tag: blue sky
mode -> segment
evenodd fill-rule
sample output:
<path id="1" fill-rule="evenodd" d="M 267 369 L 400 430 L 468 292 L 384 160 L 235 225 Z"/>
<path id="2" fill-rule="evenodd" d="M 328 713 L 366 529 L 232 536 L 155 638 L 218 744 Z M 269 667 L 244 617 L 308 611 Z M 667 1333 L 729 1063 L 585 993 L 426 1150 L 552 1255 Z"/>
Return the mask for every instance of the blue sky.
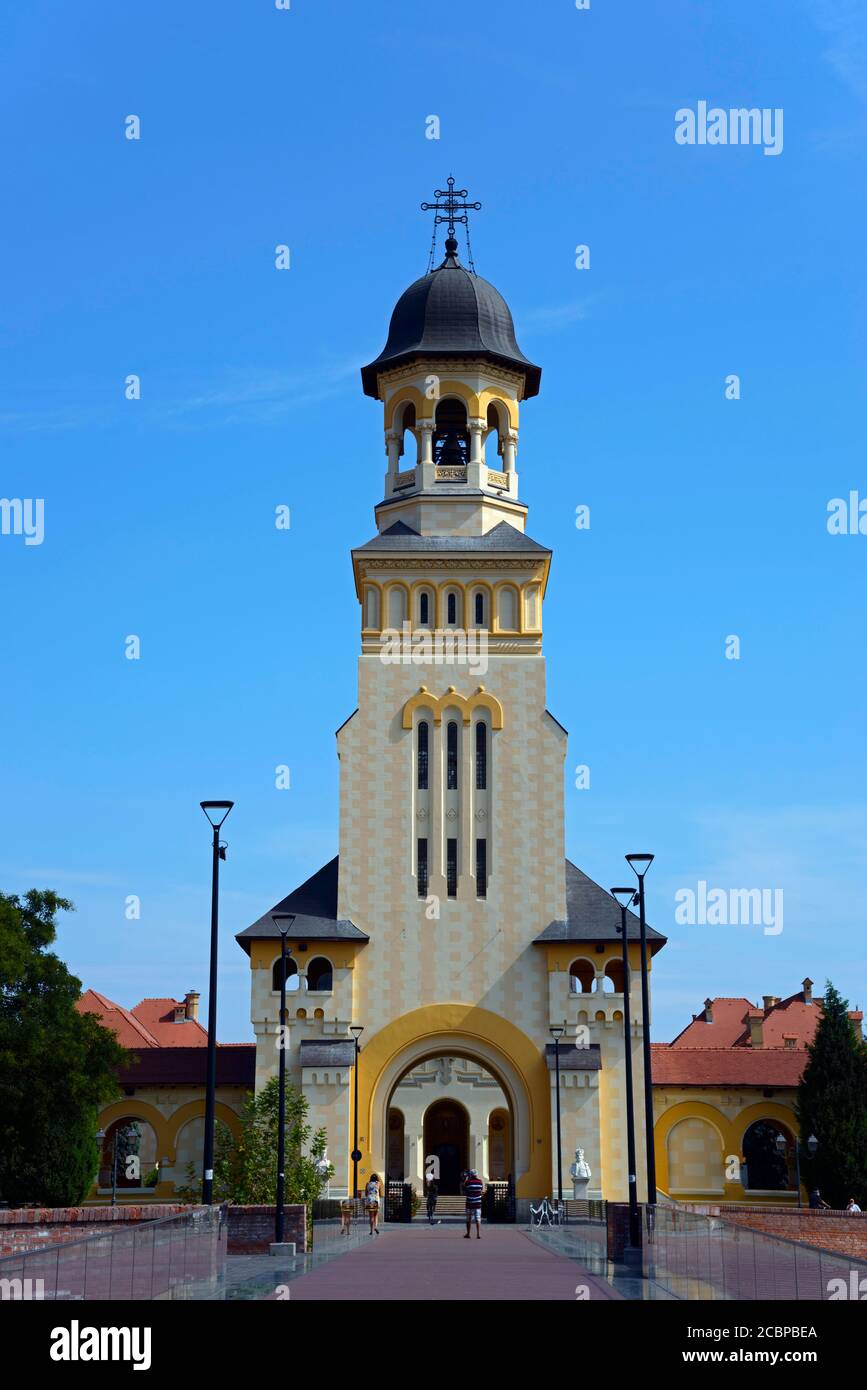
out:
<path id="1" fill-rule="evenodd" d="M 625 851 L 653 849 L 648 915 L 671 938 L 654 974 L 655 1037 L 671 1038 L 709 995 L 790 994 L 807 973 L 865 1005 L 864 537 L 827 535 L 827 501 L 867 487 L 864 459 L 865 357 L 863 264 L 867 117 L 867 21 L 856 3 L 611 4 L 463 4 L 452 11 L 382 0 L 219 3 L 59 6 L 35 0 L 3 15 L 4 306 L 0 326 L 1 495 L 45 499 L 45 542 L 1 535 L 3 789 L 0 805 L 0 883 L 6 892 L 51 885 L 77 902 L 58 947 L 85 983 L 125 1002 L 207 986 L 209 843 L 200 798 L 234 797 L 223 886 L 220 1038 L 248 1039 L 248 965 L 232 936 L 336 852 L 338 781 L 333 732 L 354 708 L 358 618 L 347 551 L 372 536 L 384 469 L 380 408 L 362 395 L 357 368 L 381 349 L 394 299 L 426 267 L 431 222 L 417 207 L 451 172 L 484 206 L 471 223 L 476 268 L 508 297 L 524 352 L 543 365 L 542 395 L 524 407 L 519 467 L 531 534 L 555 550 L 545 614 L 550 708 L 571 733 L 565 786 L 568 854 L 605 887 L 623 880 Z M 675 111 L 698 104 L 784 109 L 784 151 L 676 144 Z M 675 892 L 703 880 L 723 888 L 783 888 L 785 930 L 675 924 Z M 274 270 L 276 244 L 291 246 L 292 270 Z M 141 375 L 141 401 L 123 399 L 127 374 Z M 292 507 L 291 531 L 273 528 L 278 503 Z M 291 766 L 291 791 L 274 789 L 278 763 Z M 124 658 L 126 635 L 141 636 L 141 660 Z M 591 246 L 590 270 L 575 270 L 576 244 Z M 574 789 L 576 764 L 590 765 L 590 790 Z M 591 506 L 590 531 L 574 528 L 576 505 Z M 127 115 L 141 117 L 141 140 L 123 138 Z M 724 659 L 727 635 L 741 637 L 741 660 Z M 123 916 L 129 894 L 142 898 L 140 921 Z M 728 374 L 741 377 L 741 399 L 725 400 Z M 440 116 L 441 139 L 424 138 L 428 115 Z"/>

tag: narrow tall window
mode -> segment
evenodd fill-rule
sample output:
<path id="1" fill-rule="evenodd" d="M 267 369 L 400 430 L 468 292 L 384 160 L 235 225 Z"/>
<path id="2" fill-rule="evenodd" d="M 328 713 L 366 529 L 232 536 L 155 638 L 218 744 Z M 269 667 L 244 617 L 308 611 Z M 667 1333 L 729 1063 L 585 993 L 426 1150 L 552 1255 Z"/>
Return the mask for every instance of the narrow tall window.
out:
<path id="1" fill-rule="evenodd" d="M 417 789 L 422 790 L 427 790 L 429 785 L 429 724 L 425 721 L 421 721 L 418 726 L 417 771 Z"/>
<path id="2" fill-rule="evenodd" d="M 475 596 L 475 623 L 478 628 L 484 626 L 484 597 L 481 592 L 477 592 Z"/>
<path id="3" fill-rule="evenodd" d="M 420 625 L 427 626 L 429 622 L 429 596 L 425 591 L 420 595 L 419 616 Z"/>
<path id="4" fill-rule="evenodd" d="M 457 894 L 457 838 L 450 838 L 446 840 L 447 895 L 454 898 Z"/>
<path id="5" fill-rule="evenodd" d="M 457 723 L 452 721 L 447 725 L 447 790 L 458 789 L 458 730 Z"/>
<path id="6" fill-rule="evenodd" d="M 476 724 L 476 789 L 486 790 L 487 785 L 487 726 L 482 720 Z"/>
<path id="7" fill-rule="evenodd" d="M 447 623 L 450 625 L 455 625 L 457 620 L 456 613 L 456 595 L 452 592 L 447 595 Z"/>
<path id="8" fill-rule="evenodd" d="M 478 897 L 485 898 L 487 890 L 487 866 L 486 839 L 477 837 L 476 844 L 476 892 Z"/>
<path id="9" fill-rule="evenodd" d="M 417 889 L 419 897 L 426 898 L 428 894 L 428 838 L 419 838 L 417 842 Z"/>

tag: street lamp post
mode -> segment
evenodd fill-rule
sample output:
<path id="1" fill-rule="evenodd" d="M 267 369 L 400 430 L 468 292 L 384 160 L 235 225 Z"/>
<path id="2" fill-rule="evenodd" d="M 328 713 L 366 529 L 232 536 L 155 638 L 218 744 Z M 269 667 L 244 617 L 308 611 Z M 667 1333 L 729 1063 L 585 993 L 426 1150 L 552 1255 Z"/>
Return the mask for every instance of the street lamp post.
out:
<path id="1" fill-rule="evenodd" d="M 654 1138 L 649 990 L 645 905 L 644 878 L 654 858 L 653 854 L 630 854 L 625 857 L 638 878 L 639 885 L 638 894 L 640 933 L 640 953 L 642 1008 L 642 1028 L 647 1192 L 648 1205 L 653 1208 L 657 1202 Z"/>
<path id="2" fill-rule="evenodd" d="M 630 993 L 631 981 L 628 954 L 627 924 L 626 915 L 634 897 L 634 888 L 615 887 L 609 891 L 617 901 L 621 912 L 620 932 L 622 939 L 624 1046 L 627 1134 L 628 1189 L 630 1244 L 635 1248 L 640 1247 L 640 1218 L 638 1205 L 636 1163 L 631 1021 L 630 1010 Z"/>
<path id="3" fill-rule="evenodd" d="M 203 1204 L 210 1205 L 213 1201 L 213 1182 L 216 1081 L 217 974 L 218 938 L 219 860 L 225 858 L 225 846 L 220 843 L 219 830 L 234 805 L 233 801 L 204 801 L 199 804 L 213 829 L 212 850 L 212 881 L 207 1065 L 202 1194 Z"/>
<path id="4" fill-rule="evenodd" d="M 557 1148 L 558 1211 L 562 1214 L 563 1195 L 562 1190 L 562 1166 L 561 1123 L 560 1079 L 559 1060 L 559 1042 L 565 1031 L 565 1021 L 563 1025 L 553 1025 L 548 1029 L 554 1039 L 555 1053 L 556 1124 Z"/>
<path id="5" fill-rule="evenodd" d="M 286 971 L 289 952 L 287 957 L 287 935 L 295 920 L 295 914 L 275 913 L 271 917 L 279 931 L 281 940 L 281 964 L 279 1059 L 278 1144 L 275 1231 L 275 1244 L 282 1245 L 284 1238 L 285 1168 L 285 1087 L 286 1053 Z"/>
<path id="6" fill-rule="evenodd" d="M 362 1025 L 350 1025 L 350 1030 L 354 1038 L 354 1106 L 352 1162 L 353 1166 L 353 1197 L 358 1198 L 358 1165 L 361 1156 L 358 1146 L 358 1108 L 359 1086 L 359 1037 L 364 1030 Z"/>

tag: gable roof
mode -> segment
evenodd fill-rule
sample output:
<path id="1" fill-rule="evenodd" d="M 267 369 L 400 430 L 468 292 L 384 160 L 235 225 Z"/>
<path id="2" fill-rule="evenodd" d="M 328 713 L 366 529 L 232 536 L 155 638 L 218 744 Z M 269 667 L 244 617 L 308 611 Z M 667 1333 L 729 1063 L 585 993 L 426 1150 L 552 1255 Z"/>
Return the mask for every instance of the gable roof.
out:
<path id="1" fill-rule="evenodd" d="M 567 920 L 552 921 L 536 939 L 535 943 L 572 942 L 620 941 L 621 910 L 617 900 L 570 861 L 565 859 Z M 651 956 L 664 945 L 668 938 L 647 925 L 646 934 Z M 627 916 L 627 941 L 640 940 L 640 919 L 630 910 Z"/>
<path id="2" fill-rule="evenodd" d="M 337 919 L 339 855 L 335 857 L 235 938 L 249 955 L 251 939 L 280 938 L 280 931 L 271 918 L 277 913 L 294 913 L 296 919 L 287 935 L 289 940 L 369 940 L 368 936 L 347 919 Z"/>
<path id="3" fill-rule="evenodd" d="M 749 1019 L 758 1019 L 761 1023 L 761 1050 L 785 1048 L 787 1040 L 802 1054 L 813 1038 L 823 1011 L 822 998 L 813 996 L 809 1000 L 802 989 L 787 998 L 766 995 L 766 1002 L 760 1006 L 743 997 L 717 997 L 688 1023 L 668 1046 L 678 1049 L 702 1049 L 726 1047 L 749 1049 L 753 1046 Z M 859 1011 L 849 1011 L 849 1017 L 856 1024 L 863 1018 Z"/>
<path id="4" fill-rule="evenodd" d="M 167 998 L 145 998 L 130 1011 L 138 1021 L 143 1024 L 156 1040 L 156 1047 L 207 1047 L 207 1031 L 197 1019 L 188 1018 L 175 1023 L 175 1011 L 183 1006 L 183 1002 Z"/>

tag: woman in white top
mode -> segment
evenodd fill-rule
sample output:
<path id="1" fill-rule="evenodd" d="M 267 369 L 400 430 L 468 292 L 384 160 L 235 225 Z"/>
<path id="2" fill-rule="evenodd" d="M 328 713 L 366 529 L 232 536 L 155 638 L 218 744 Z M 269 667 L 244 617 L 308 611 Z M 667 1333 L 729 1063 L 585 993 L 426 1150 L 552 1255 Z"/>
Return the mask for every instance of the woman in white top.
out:
<path id="1" fill-rule="evenodd" d="M 378 1220 L 380 1204 L 383 1188 L 377 1173 L 372 1173 L 365 1187 L 365 1203 L 370 1225 L 370 1234 L 378 1235 Z"/>

